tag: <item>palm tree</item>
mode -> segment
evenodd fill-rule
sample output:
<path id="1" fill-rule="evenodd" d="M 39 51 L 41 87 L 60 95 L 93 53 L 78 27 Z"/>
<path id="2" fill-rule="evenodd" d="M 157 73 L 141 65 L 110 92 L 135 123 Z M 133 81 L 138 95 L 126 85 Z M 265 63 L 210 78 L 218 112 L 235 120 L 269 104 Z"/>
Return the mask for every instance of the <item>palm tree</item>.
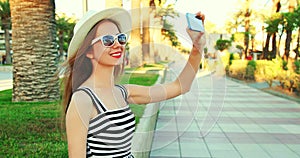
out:
<path id="1" fill-rule="evenodd" d="M 267 29 L 266 27 L 267 35 L 265 45 L 263 49 L 263 54 L 261 57 L 261 58 L 268 59 L 272 59 L 272 57 L 276 56 L 276 49 L 277 51 L 276 44 L 276 34 L 278 31 L 278 26 L 280 22 L 280 19 L 272 16 L 271 18 L 266 21 L 266 22 L 268 25 Z M 272 0 L 273 4 L 272 8 L 272 12 L 273 12 L 275 16 L 277 12 L 278 14 L 281 8 L 281 5 L 280 0 Z M 272 51 L 269 51 L 269 47 L 271 38 L 272 36 Z"/>
<path id="2" fill-rule="evenodd" d="M 11 64 L 11 57 L 10 50 L 11 52 L 10 45 L 10 35 L 9 31 L 11 28 L 11 23 L 10 8 L 9 1 L 7 0 L 5 1 L 0 1 L 0 15 L 2 30 L 3 28 L 4 32 L 5 38 L 4 36 L 5 42 L 6 58 L 6 62 L 7 64 Z"/>
<path id="3" fill-rule="evenodd" d="M 57 52 L 56 35 L 55 12 L 55 5 L 54 0 L 44 0 L 40 1 L 32 0 L 11 0 L 10 5 L 12 20 L 12 48 L 14 52 L 13 69 L 13 101 L 42 101 L 59 100 L 59 88 L 58 77 L 56 77 L 57 65 Z"/>
<path id="4" fill-rule="evenodd" d="M 294 50 L 296 54 L 295 59 L 296 60 L 298 59 L 299 55 L 300 41 L 300 19 L 298 18 L 294 19 L 296 20 L 296 25 L 298 28 L 297 42 L 296 47 Z M 300 7 L 298 4 L 298 7 L 295 11 L 295 17 L 300 17 Z"/>
<path id="5" fill-rule="evenodd" d="M 289 11 L 288 13 L 284 13 L 283 15 L 286 22 L 285 26 L 286 32 L 285 48 L 284 53 L 284 57 L 287 62 L 289 61 L 289 57 L 290 47 L 292 39 L 292 33 L 295 28 L 297 27 L 295 25 L 296 21 L 294 21 L 300 17 L 298 17 L 293 16 L 295 15 L 294 11 L 296 7 L 296 1 L 292 0 L 294 1 L 289 0 Z"/>

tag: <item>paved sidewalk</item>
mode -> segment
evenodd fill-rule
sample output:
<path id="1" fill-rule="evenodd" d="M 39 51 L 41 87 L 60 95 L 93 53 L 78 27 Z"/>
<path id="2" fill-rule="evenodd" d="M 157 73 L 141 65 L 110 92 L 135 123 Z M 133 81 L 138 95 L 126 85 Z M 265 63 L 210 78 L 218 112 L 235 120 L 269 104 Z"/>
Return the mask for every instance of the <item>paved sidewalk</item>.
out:
<path id="1" fill-rule="evenodd" d="M 13 85 L 12 81 L 13 83 L 12 78 L 12 72 L 4 72 L 0 71 L 0 91 L 8 89 L 10 89 L 13 87 L 12 83 Z"/>
<path id="2" fill-rule="evenodd" d="M 152 148 L 150 155 L 151 158 L 171 158 L 175 157 L 192 158 L 257 158 L 300 158 L 300 104 L 289 100 L 277 97 L 246 85 L 212 75 L 203 76 L 201 71 L 190 92 L 182 96 L 161 103 Z M 175 63 L 170 69 L 166 79 L 174 80 L 181 68 L 175 68 L 185 63 Z"/>

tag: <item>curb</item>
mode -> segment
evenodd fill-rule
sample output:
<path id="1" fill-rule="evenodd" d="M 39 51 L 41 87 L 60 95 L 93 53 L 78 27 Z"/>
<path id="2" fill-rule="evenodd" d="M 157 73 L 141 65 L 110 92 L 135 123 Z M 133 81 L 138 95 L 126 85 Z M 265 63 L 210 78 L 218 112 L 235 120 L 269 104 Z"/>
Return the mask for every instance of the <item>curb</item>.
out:
<path id="1" fill-rule="evenodd" d="M 150 155 L 154 132 L 156 124 L 158 113 L 160 103 L 156 103 L 151 103 L 147 105 L 143 115 L 140 119 L 140 122 L 137 127 L 133 137 L 132 146 L 132 153 L 134 157 L 141 158 L 148 158 Z M 163 71 L 159 73 L 160 75 L 156 83 L 164 83 L 167 70 L 167 66 L 164 70 L 160 70 Z"/>
<path id="2" fill-rule="evenodd" d="M 300 99 L 293 97 L 287 95 L 276 91 L 271 90 L 267 90 L 263 88 L 259 88 L 254 86 L 252 86 L 249 84 L 243 81 L 233 78 L 227 76 L 226 79 L 228 79 L 235 82 L 246 85 L 247 86 L 257 89 L 263 92 L 268 93 L 275 96 L 290 100 L 295 102 L 300 103 Z"/>
<path id="3" fill-rule="evenodd" d="M 261 89 L 262 91 L 273 95 L 276 96 L 286 99 L 299 103 L 300 103 L 300 99 L 293 97 L 287 95 L 282 93 L 271 90 L 267 90 Z"/>

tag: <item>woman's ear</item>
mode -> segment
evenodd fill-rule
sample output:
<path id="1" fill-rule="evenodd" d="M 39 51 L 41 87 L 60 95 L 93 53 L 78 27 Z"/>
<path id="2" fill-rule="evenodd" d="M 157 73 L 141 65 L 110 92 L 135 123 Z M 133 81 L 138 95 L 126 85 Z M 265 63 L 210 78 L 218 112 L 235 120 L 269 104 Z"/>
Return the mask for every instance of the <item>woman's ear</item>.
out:
<path id="1" fill-rule="evenodd" d="M 86 55 L 87 58 L 93 59 L 94 58 L 94 54 L 92 52 L 88 52 Z"/>

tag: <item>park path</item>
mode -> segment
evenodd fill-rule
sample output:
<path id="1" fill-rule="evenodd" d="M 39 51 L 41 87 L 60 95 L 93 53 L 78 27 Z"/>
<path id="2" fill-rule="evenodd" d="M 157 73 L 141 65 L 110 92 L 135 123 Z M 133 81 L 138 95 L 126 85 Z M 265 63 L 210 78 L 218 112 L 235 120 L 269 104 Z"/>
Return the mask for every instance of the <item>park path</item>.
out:
<path id="1" fill-rule="evenodd" d="M 204 71 L 200 71 L 190 92 L 170 100 L 160 103 L 159 113 L 158 117 L 150 155 L 151 158 L 175 158 L 179 157 L 186 158 L 251 158 L 255 157 L 264 158 L 300 158 L 300 104 L 296 102 L 269 94 L 253 87 L 236 82 L 224 77 L 223 78 L 215 74 L 208 74 Z M 184 62 L 175 62 L 169 69 L 166 80 L 171 82 L 177 76 L 181 69 L 180 65 L 184 65 Z"/>
<path id="2" fill-rule="evenodd" d="M 0 71 L 0 91 L 8 89 L 12 89 L 13 85 L 12 87 L 12 72 Z"/>

